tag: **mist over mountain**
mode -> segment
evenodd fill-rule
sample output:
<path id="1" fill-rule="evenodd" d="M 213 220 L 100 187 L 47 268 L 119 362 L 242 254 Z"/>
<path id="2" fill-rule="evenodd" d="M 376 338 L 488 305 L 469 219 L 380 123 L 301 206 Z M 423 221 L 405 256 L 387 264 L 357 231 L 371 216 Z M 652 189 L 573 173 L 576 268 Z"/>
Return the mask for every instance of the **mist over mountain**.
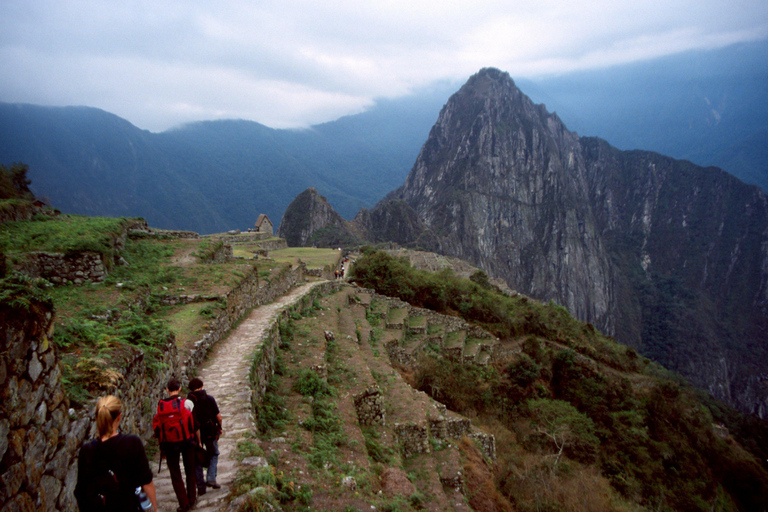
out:
<path id="1" fill-rule="evenodd" d="M 105 111 L 83 107 L 54 108 L 0 103 L 0 164 L 27 163 L 34 193 L 47 197 L 64 212 L 92 215 L 143 216 L 154 226 L 207 233 L 251 226 L 260 212 L 277 221 L 293 198 L 308 187 L 315 187 L 345 219 L 351 219 L 361 207 L 371 207 L 386 194 L 402 184 L 443 105 L 460 84 L 441 83 L 395 100 L 381 100 L 369 111 L 302 130 L 277 130 L 249 121 L 215 121 L 195 123 L 161 133 L 151 133 Z M 606 69 L 519 82 L 535 102 L 543 102 L 577 133 L 602 137 L 618 148 L 653 150 L 702 165 L 716 165 L 750 183 L 768 188 L 768 73 L 768 42 L 763 41 Z"/>
<path id="2" fill-rule="evenodd" d="M 733 45 L 712 51 L 694 51 L 658 59 L 599 70 L 582 71 L 538 80 L 515 80 L 535 102 L 545 103 L 550 111 L 556 111 L 570 129 L 582 135 L 602 137 L 619 149 L 641 149 L 654 151 L 704 166 L 715 165 L 747 182 L 768 190 L 768 55 L 768 41 Z"/>
<path id="3" fill-rule="evenodd" d="M 259 212 L 279 220 L 291 199 L 307 187 L 314 186 L 334 202 L 341 214 L 350 217 L 363 206 L 370 206 L 402 182 L 449 92 L 445 84 L 398 101 L 383 101 L 370 111 L 301 130 L 275 130 L 254 122 L 230 120 L 194 123 L 156 134 L 137 128 L 125 120 L 101 110 L 85 107 L 47 107 L 0 103 L 0 162 L 23 162 L 29 165 L 33 192 L 49 198 L 54 205 L 67 213 L 114 216 L 143 216 L 154 226 L 210 233 L 252 226 Z"/>

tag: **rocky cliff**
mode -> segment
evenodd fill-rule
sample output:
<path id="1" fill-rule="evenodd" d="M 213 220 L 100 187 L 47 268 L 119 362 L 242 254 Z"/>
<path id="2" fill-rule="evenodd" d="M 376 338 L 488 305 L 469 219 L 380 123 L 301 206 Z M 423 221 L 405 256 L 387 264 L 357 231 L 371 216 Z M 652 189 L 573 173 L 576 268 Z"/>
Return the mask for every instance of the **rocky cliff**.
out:
<path id="1" fill-rule="evenodd" d="M 534 103 L 518 89 L 508 74 L 495 69 L 483 69 L 469 80 L 445 105 L 403 186 L 391 193 L 370 211 L 361 211 L 354 221 L 362 237 L 372 241 L 392 241 L 465 259 L 525 294 L 564 305 L 576 316 L 681 373 L 700 387 L 744 411 L 768 416 L 768 249 L 768 201 L 764 193 L 715 168 L 704 168 L 646 151 L 619 151 L 600 139 L 580 137 L 566 128 L 557 115 Z"/>
<path id="2" fill-rule="evenodd" d="M 310 246 L 314 245 L 329 246 L 344 244 L 350 242 L 344 238 L 347 234 L 345 226 L 347 222 L 333 209 L 324 196 L 320 195 L 314 187 L 310 187 L 296 197 L 287 208 L 277 232 L 277 236 L 285 239 L 289 246 Z"/>

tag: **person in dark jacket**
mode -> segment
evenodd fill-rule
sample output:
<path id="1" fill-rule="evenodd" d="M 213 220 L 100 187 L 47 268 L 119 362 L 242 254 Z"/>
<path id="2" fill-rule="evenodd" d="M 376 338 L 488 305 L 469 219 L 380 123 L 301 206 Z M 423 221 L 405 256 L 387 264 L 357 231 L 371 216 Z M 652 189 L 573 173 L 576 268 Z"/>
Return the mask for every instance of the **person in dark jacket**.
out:
<path id="1" fill-rule="evenodd" d="M 195 405 L 193 411 L 197 428 L 196 435 L 198 445 L 204 447 L 206 452 L 206 461 L 202 464 L 198 461 L 196 465 L 196 479 L 199 494 L 205 494 L 206 486 L 217 489 L 221 486 L 216 482 L 217 470 L 217 464 L 219 452 L 218 447 L 218 439 L 222 432 L 222 417 L 215 399 L 204 390 L 202 380 L 198 378 L 192 378 L 189 383 L 190 392 L 186 399 L 193 401 Z M 204 466 L 206 470 L 206 478 L 202 477 Z"/>
<path id="2" fill-rule="evenodd" d="M 98 437 L 82 447 L 79 454 L 77 483 L 74 493 L 81 511 L 86 512 L 94 508 L 95 491 L 101 492 L 108 503 L 103 503 L 103 508 L 118 512 L 136 512 L 138 504 L 136 490 L 140 486 L 151 502 L 154 510 L 157 510 L 156 494 L 153 477 L 142 441 L 138 436 L 119 434 L 119 426 L 122 416 L 122 403 L 117 397 L 110 395 L 99 399 L 96 408 L 96 420 Z M 101 489 L 94 489 L 94 483 L 101 477 L 96 473 L 103 470 L 111 473 L 112 482 L 115 488 L 114 495 Z"/>

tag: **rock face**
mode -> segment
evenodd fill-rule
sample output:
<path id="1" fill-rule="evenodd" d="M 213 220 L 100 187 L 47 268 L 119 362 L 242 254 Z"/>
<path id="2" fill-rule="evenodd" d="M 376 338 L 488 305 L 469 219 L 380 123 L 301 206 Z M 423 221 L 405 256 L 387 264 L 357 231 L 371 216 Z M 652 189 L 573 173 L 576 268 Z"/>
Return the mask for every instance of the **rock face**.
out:
<path id="1" fill-rule="evenodd" d="M 646 151 L 619 151 L 598 138 L 584 138 L 567 130 L 557 115 L 534 103 L 517 88 L 509 75 L 495 69 L 482 69 L 449 99 L 403 186 L 386 197 L 374 209 L 360 211 L 354 222 L 361 237 L 371 241 L 391 241 L 465 259 L 493 276 L 502 278 L 514 289 L 543 301 L 552 300 L 567 307 L 574 315 L 686 376 L 695 384 L 741 410 L 768 417 L 768 267 L 768 199 L 760 189 L 745 184 L 717 168 L 704 168 Z"/>
<path id="2" fill-rule="evenodd" d="M 320 195 L 314 187 L 310 187 L 296 197 L 287 208 L 277 232 L 277 236 L 285 239 L 289 246 L 323 245 L 327 246 L 343 244 L 350 242 L 344 238 L 350 235 L 345 227 L 346 221 L 330 206 L 325 197 Z"/>
<path id="3" fill-rule="evenodd" d="M 370 224 L 370 238 L 421 246 L 470 261 L 492 275 L 504 278 L 512 288 L 542 300 L 552 300 L 565 306 L 576 316 L 687 376 L 691 381 L 744 411 L 768 415 L 768 335 L 768 199 L 757 187 L 747 185 L 717 168 L 704 168 L 645 151 L 619 151 L 598 138 L 582 138 L 567 130 L 559 118 L 525 96 L 506 73 L 487 68 L 474 75 L 446 104 L 404 185 L 375 207 L 368 217 L 406 219 L 405 204 L 412 209 L 420 224 L 395 236 L 391 224 Z"/>

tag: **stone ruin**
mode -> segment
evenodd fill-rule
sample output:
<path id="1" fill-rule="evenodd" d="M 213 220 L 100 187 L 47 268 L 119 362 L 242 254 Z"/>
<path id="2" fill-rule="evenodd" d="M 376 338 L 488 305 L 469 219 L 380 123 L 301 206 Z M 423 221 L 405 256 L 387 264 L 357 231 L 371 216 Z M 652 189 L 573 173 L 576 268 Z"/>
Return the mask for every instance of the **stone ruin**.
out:
<path id="1" fill-rule="evenodd" d="M 386 425 L 385 410 L 383 400 L 379 387 L 376 385 L 372 385 L 362 392 L 353 397 L 355 408 L 360 426 L 382 425 Z"/>

